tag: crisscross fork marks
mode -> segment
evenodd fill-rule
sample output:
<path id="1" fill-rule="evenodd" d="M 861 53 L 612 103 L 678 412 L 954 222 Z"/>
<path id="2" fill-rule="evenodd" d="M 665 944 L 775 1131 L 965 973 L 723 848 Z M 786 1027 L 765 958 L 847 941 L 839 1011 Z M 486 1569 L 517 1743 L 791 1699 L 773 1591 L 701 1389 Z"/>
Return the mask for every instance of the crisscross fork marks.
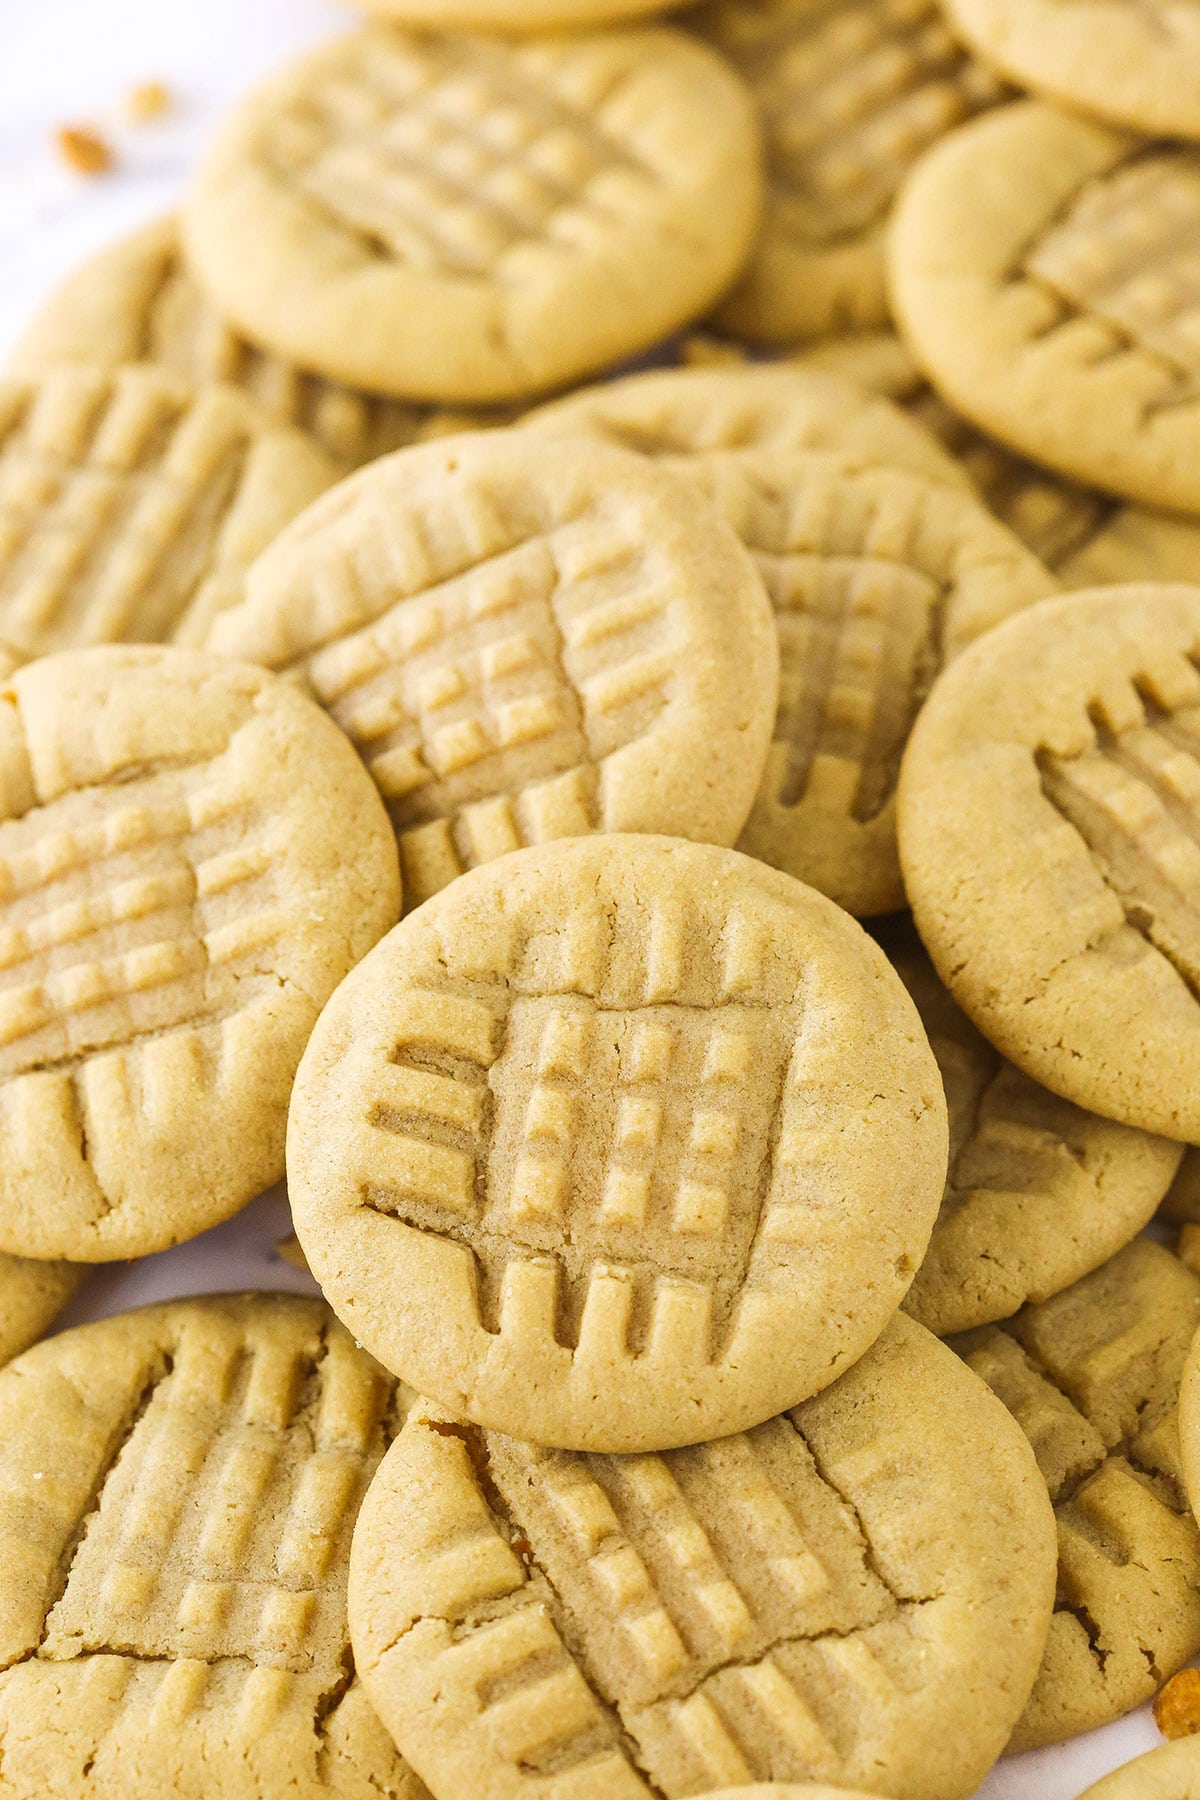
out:
<path id="1" fill-rule="evenodd" d="M 610 218 L 609 206 L 593 190 L 606 176 L 618 171 L 648 186 L 657 179 L 632 148 L 607 133 L 600 122 L 608 95 L 625 78 L 618 73 L 594 91 L 587 110 L 558 91 L 553 66 L 479 39 L 430 37 L 401 44 L 374 35 L 344 72 L 328 77 L 280 120 L 264 152 L 275 176 L 301 193 L 368 256 L 399 260 L 427 271 L 475 278 L 502 275 L 509 252 L 536 243 L 565 255 L 572 245 L 565 221 L 586 211 Z M 566 65 L 588 54 L 584 45 Z"/>
<path id="2" fill-rule="evenodd" d="M 912 5 L 911 0 L 859 0 L 859 4 L 780 8 L 764 17 L 762 9 L 721 6 L 713 37 L 746 73 L 767 119 L 775 226 L 802 247 L 818 246 L 860 234 L 883 218 L 908 167 L 942 133 L 1005 96 L 1002 86 L 958 48 L 932 3 Z"/>
<path id="3" fill-rule="evenodd" d="M 248 816 L 243 798 L 223 795 L 207 760 L 105 787 L 81 789 L 0 826 L 0 1078 L 75 1064 L 99 1050 L 133 1046 L 162 1032 L 222 1016 L 230 998 L 216 973 L 238 964 L 276 939 L 284 925 L 273 901 L 271 859 L 263 843 L 264 822 Z"/>
<path id="4" fill-rule="evenodd" d="M 1096 746 L 1074 758 L 1062 758 L 1042 749 L 1037 757 L 1043 792 L 1062 817 L 1078 831 L 1101 877 L 1120 902 L 1130 926 L 1167 959 L 1195 998 L 1200 996 L 1200 758 L 1200 694 L 1195 704 L 1169 713 L 1147 697 L 1144 724 L 1115 734 L 1101 716 L 1095 717 Z"/>
<path id="5" fill-rule="evenodd" d="M 58 1662 L 111 1651 L 137 1658 L 217 1662 L 227 1658 L 340 1682 L 346 1649 L 345 1572 L 351 1523 L 384 1444 L 383 1424 L 391 1385 L 340 1333 L 311 1353 L 311 1320 L 263 1329 L 255 1343 L 229 1326 L 192 1327 L 127 1435 L 96 1496 L 61 1597 L 49 1615 L 39 1657 Z"/>
<path id="6" fill-rule="evenodd" d="M 497 516 L 487 525 L 481 517 L 464 535 L 485 549 L 479 562 L 444 576 L 432 565 L 432 586 L 309 658 L 305 671 L 314 691 L 356 745 L 383 795 L 399 837 L 406 880 L 419 900 L 474 865 L 521 846 L 595 829 L 599 763 L 646 733 L 667 701 L 672 672 L 670 606 L 675 593 L 668 575 L 656 567 L 654 553 L 632 541 L 598 508 L 547 533 L 524 536 Z M 463 510 L 493 510 L 483 489 L 463 496 Z M 356 589 L 357 573 L 348 557 L 343 571 L 348 592 Z"/>
<path id="7" fill-rule="evenodd" d="M 1144 417 L 1194 400 L 1200 389 L 1200 157 L 1190 148 L 1166 151 L 1152 149 L 1135 153 L 1083 187 L 1008 273 L 1006 281 L 1035 290 L 1044 303 L 1044 318 L 1030 339 L 1041 343 L 1086 319 L 1105 329 L 1106 343 L 1089 351 L 1089 367 L 1137 349 L 1157 361 L 1163 373 L 1162 389 L 1144 407 Z"/>
<path id="8" fill-rule="evenodd" d="M 224 518 L 236 494 L 251 433 L 248 417 L 216 392 L 185 402 L 167 385 L 65 370 L 47 378 L 39 389 L 0 393 L 0 625 L 5 639 L 31 657 L 76 643 L 168 640 L 180 630 L 212 566 Z"/>
<path id="9" fill-rule="evenodd" d="M 845 811 L 863 823 L 877 816 L 893 794 L 903 745 L 941 661 L 941 613 L 945 592 L 918 570 L 871 559 L 807 556 L 775 557 L 757 554 L 775 610 L 781 650 L 781 694 L 774 739 L 786 751 L 776 800 L 787 809 L 810 798 Z"/>

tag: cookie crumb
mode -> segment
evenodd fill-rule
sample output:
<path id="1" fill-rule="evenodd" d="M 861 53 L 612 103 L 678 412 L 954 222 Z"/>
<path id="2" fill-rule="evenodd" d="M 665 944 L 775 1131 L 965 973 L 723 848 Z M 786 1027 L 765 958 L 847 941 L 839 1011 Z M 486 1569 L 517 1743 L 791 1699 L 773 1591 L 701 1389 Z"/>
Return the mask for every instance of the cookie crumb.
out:
<path id="1" fill-rule="evenodd" d="M 111 147 L 101 135 L 90 127 L 69 125 L 58 128 L 54 137 L 55 146 L 62 160 L 77 173 L 91 178 L 110 171 L 115 161 Z"/>
<path id="2" fill-rule="evenodd" d="M 279 1259 L 304 1273 L 310 1273 L 308 1262 L 297 1238 L 294 1233 L 275 1241 L 275 1254 Z"/>
<path id="3" fill-rule="evenodd" d="M 130 90 L 123 103 L 123 112 L 126 119 L 133 124 L 143 124 L 162 117 L 171 111 L 173 106 L 173 97 L 170 89 L 160 81 L 152 80 L 140 83 Z"/>
<path id="4" fill-rule="evenodd" d="M 1200 1224 L 1188 1223 L 1182 1226 L 1177 1246 L 1177 1253 L 1181 1261 L 1195 1273 L 1200 1274 Z"/>
<path id="5" fill-rule="evenodd" d="M 1200 1670 L 1188 1667 L 1182 1670 L 1169 1680 L 1156 1696 L 1153 1705 L 1153 1715 L 1158 1729 L 1166 1739 L 1173 1740 L 1200 1733 Z"/>

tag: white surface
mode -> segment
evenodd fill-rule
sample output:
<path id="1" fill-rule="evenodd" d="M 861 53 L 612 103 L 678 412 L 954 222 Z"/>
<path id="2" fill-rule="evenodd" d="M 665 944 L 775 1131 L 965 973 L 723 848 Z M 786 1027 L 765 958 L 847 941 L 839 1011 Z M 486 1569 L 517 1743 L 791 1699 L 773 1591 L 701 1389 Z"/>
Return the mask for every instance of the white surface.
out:
<path id="1" fill-rule="evenodd" d="M 323 0 L 0 0 L 0 361 L 44 292 L 82 257 L 175 203 L 205 132 L 222 107 L 284 56 L 344 25 L 346 13 Z M 75 1324 L 134 1305 L 179 1294 L 258 1286 L 311 1290 L 313 1284 L 274 1255 L 274 1242 L 288 1230 L 286 1200 L 266 1195 L 236 1219 L 190 1244 L 134 1264 L 101 1270 L 66 1318 Z M 1161 1742 L 1146 1708 L 1140 1714 L 1070 1744 L 1003 1762 L 980 1789 L 982 1800 L 1072 1800 L 1103 1773 Z M 110 137 L 119 167 L 104 178 L 85 180 L 63 169 L 52 148 L 52 131 L 65 123 L 92 123 Z M 121 102 L 132 87 L 150 79 L 165 81 L 175 97 L 176 109 L 166 121 L 136 128 L 121 123 Z"/>

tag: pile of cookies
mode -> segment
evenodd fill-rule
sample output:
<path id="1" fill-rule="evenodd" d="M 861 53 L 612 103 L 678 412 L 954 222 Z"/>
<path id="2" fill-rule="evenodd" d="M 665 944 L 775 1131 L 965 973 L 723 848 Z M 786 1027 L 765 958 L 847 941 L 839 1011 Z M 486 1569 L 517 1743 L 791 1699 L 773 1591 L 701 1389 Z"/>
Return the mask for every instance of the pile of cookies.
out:
<path id="1" fill-rule="evenodd" d="M 1200 948 L 1200 148 L 1200 5 L 1188 0 L 781 0 L 709 0 L 664 23 L 660 0 L 374 0 L 373 13 L 279 73 L 220 125 L 180 213 L 103 253 L 46 302 L 0 382 L 0 1569 L 0 1800 L 676 1800 L 695 1795 L 967 1800 L 998 1758 L 1116 1720 L 1200 1655 L 1200 1148 Z M 224 1221 L 286 1173 L 299 1244 L 323 1295 L 185 1298 L 43 1338 L 92 1265 L 148 1255 Z M 1200 1734 L 1101 1781 L 1092 1800 L 1200 1800 Z"/>

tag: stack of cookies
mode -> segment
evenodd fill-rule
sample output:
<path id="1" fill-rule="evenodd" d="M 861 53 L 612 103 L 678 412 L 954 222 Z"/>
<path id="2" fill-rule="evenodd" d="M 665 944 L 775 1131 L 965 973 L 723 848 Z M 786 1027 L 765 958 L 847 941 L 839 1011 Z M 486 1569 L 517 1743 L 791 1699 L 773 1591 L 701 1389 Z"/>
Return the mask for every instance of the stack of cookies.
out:
<path id="1" fill-rule="evenodd" d="M 74 274 L 32 322 L 0 387 L 0 1508 L 0 1800 L 770 1800 L 967 1800 L 1001 1755 L 1063 1740 L 1129 1713 L 1200 1651 L 1200 1104 L 1200 149 L 1200 4 L 1187 0 L 815 0 L 709 0 L 664 23 L 656 0 L 374 0 L 373 15 L 279 73 L 220 125 L 178 217 L 157 222 Z M 93 1267 L 188 1242 L 287 1174 L 298 1241 L 322 1295 L 183 1298 L 39 1340 Z M 1200 1800 L 1199 1735 L 1110 1775 L 1093 1800 Z"/>

